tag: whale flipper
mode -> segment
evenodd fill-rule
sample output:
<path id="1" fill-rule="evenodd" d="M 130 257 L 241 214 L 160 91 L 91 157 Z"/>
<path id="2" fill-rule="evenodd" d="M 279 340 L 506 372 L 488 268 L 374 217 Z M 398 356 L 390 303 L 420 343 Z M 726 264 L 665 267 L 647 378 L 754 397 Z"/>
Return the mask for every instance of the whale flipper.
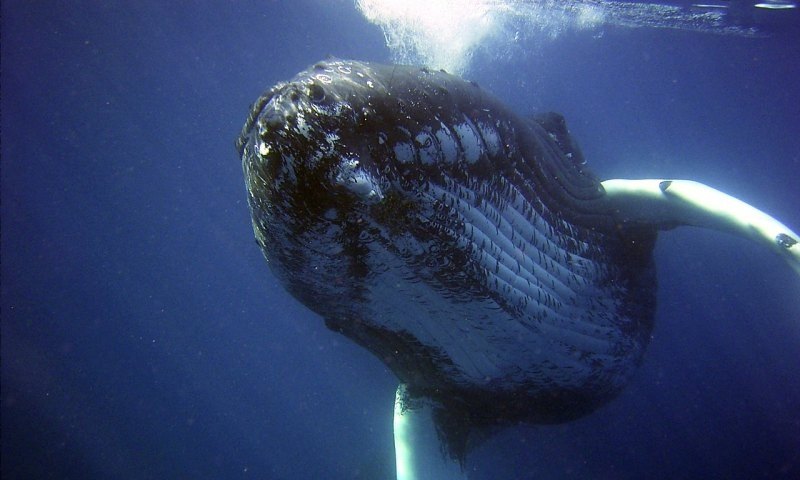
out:
<path id="1" fill-rule="evenodd" d="M 663 229 L 681 225 L 687 225 L 715 229 L 748 238 L 764 245 L 785 259 L 796 272 L 800 275 L 800 236 L 771 216 L 736 198 L 701 183 L 689 180 L 647 179 L 636 180 L 612 179 L 602 182 L 606 194 L 622 223 L 639 223 L 658 226 Z"/>

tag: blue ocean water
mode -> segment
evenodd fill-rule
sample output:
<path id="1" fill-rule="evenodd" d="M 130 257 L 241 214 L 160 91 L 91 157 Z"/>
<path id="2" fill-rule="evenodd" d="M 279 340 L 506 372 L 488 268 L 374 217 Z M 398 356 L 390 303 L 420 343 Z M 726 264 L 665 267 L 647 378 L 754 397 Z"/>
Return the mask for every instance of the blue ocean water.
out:
<path id="1" fill-rule="evenodd" d="M 383 30 L 366 20 L 350 0 L 195 2 L 2 2 L 1 326 L 2 478 L 127 478 L 390 479 L 395 475 L 391 419 L 396 379 L 379 361 L 324 326 L 321 320 L 287 295 L 270 273 L 253 238 L 240 166 L 233 144 L 251 103 L 264 89 L 328 55 L 384 62 L 392 60 Z M 661 234 L 657 248 L 659 304 L 653 341 L 635 380 L 616 401 L 585 418 L 565 425 L 521 426 L 502 431 L 478 447 L 468 460 L 469 479 L 586 478 L 597 479 L 800 478 L 800 279 L 778 258 L 752 243 L 718 233 L 686 228 Z M 524 31 L 512 47 L 484 45 L 473 54 L 464 73 L 524 113 L 551 110 L 563 112 L 591 167 L 602 177 L 673 177 L 700 180 L 756 205 L 797 230 L 800 225 L 800 39 L 795 17 L 739 19 L 759 31 L 750 35 L 611 23 L 546 32 Z"/>

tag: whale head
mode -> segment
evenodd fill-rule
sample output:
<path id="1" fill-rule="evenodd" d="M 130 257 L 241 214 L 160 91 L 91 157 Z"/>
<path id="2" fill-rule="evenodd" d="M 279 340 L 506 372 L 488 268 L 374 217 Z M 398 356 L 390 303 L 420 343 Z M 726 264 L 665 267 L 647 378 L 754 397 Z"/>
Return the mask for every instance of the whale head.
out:
<path id="1" fill-rule="evenodd" d="M 382 268 L 385 258 L 370 254 L 370 244 L 391 245 L 411 230 L 421 233 L 420 222 L 427 220 L 427 227 L 433 230 L 447 228 L 434 222 L 441 208 L 428 194 L 431 181 L 485 174 L 498 166 L 493 156 L 504 155 L 500 129 L 510 130 L 504 106 L 473 84 L 446 73 L 422 68 L 332 60 L 321 62 L 268 90 L 254 105 L 237 144 L 243 163 L 256 238 L 273 270 L 292 294 L 327 318 L 347 313 L 336 311 L 343 295 L 358 295 L 357 288 L 373 270 Z"/>

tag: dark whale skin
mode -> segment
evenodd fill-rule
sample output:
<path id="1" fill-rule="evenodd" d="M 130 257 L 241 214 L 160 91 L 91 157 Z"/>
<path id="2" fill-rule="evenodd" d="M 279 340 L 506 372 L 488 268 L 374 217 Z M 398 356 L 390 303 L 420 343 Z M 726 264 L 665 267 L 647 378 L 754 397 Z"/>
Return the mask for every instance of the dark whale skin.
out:
<path id="1" fill-rule="evenodd" d="M 655 279 L 652 258 L 655 229 L 620 224 L 607 206 L 600 182 L 588 169 L 561 116 L 553 113 L 533 118 L 521 117 L 475 84 L 446 73 L 423 68 L 329 59 L 268 90 L 254 105 L 236 145 L 242 160 L 255 235 L 273 273 L 294 297 L 325 319 L 326 324 L 374 353 L 416 394 L 436 398 L 459 421 L 488 425 L 519 421 L 562 422 L 588 414 L 618 394 L 639 364 L 651 334 L 655 304 Z"/>

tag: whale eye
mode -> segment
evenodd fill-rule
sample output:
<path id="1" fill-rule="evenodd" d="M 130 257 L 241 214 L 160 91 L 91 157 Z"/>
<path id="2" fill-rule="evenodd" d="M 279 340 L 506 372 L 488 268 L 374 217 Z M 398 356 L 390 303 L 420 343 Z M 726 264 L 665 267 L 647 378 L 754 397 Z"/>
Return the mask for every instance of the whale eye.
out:
<path id="1" fill-rule="evenodd" d="M 319 103 L 323 101 L 325 97 L 325 91 L 320 85 L 316 84 L 310 84 L 308 94 L 311 101 L 315 103 Z"/>

